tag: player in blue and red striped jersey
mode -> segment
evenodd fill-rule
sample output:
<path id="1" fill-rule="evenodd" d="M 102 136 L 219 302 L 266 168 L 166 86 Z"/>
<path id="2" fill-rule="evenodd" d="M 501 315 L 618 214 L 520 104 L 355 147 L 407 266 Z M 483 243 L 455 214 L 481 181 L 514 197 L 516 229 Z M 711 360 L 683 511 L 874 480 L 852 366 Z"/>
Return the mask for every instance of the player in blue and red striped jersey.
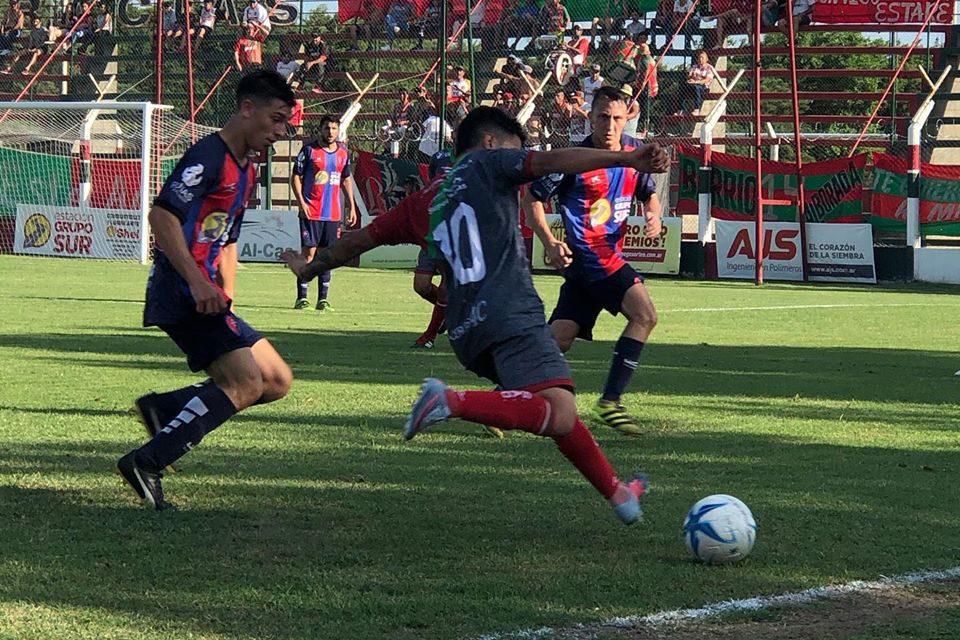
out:
<path id="1" fill-rule="evenodd" d="M 634 199 L 643 203 L 645 216 L 644 237 L 653 238 L 661 233 L 661 209 L 652 178 L 631 168 L 616 167 L 574 175 L 554 175 L 543 178 L 532 185 L 528 197 L 535 232 L 544 244 L 551 262 L 564 270 L 565 280 L 550 321 L 551 330 L 562 351 L 567 352 L 577 337 L 592 341 L 592 330 L 601 311 L 605 309 L 612 314 L 622 313 L 628 321 L 616 345 L 610 370 L 602 395 L 594 409 L 594 415 L 601 422 L 625 434 L 638 436 L 642 429 L 619 402 L 636 368 L 643 348 L 657 322 L 657 313 L 643 280 L 624 259 L 622 247 L 628 217 Z M 625 97 L 617 89 L 605 87 L 595 93 L 591 113 L 592 135 L 581 143 L 580 147 L 630 151 L 643 145 L 640 141 L 622 134 L 627 116 Z M 557 196 L 565 231 L 565 241 L 557 241 L 546 222 L 541 201 Z"/>
<path id="2" fill-rule="evenodd" d="M 317 249 L 331 245 L 340 237 L 343 218 L 342 196 L 341 191 L 345 191 L 347 207 L 346 218 L 348 226 L 353 226 L 356 221 L 355 206 L 349 154 L 346 146 L 338 141 L 340 122 L 336 116 L 326 115 L 320 119 L 318 140 L 314 143 L 305 144 L 295 161 L 292 185 L 299 207 L 302 254 L 307 261 L 311 260 Z M 323 311 L 331 308 L 328 301 L 331 272 L 319 273 L 320 285 L 316 310 Z M 295 310 L 309 307 L 307 281 L 298 278 Z"/>
<path id="3" fill-rule="evenodd" d="M 283 398 L 292 383 L 291 369 L 267 340 L 230 310 L 231 300 L 223 288 L 223 273 L 235 269 L 236 252 L 228 249 L 237 239 L 243 215 L 255 183 L 256 169 L 248 156 L 264 151 L 286 134 L 286 126 L 295 102 L 292 90 L 277 72 L 262 70 L 245 75 L 236 86 L 237 111 L 219 132 L 208 136 L 190 148 L 171 173 L 148 215 L 157 246 L 153 268 L 148 281 L 144 314 L 144 326 L 157 326 L 170 336 L 187 357 L 187 364 L 193 372 L 205 370 L 209 377 L 201 383 L 161 394 L 152 393 L 137 399 L 136 408 L 153 439 L 118 460 L 117 470 L 148 507 L 158 510 L 170 508 L 161 486 L 162 470 L 199 444 L 201 439 L 238 412 L 250 406 Z"/>

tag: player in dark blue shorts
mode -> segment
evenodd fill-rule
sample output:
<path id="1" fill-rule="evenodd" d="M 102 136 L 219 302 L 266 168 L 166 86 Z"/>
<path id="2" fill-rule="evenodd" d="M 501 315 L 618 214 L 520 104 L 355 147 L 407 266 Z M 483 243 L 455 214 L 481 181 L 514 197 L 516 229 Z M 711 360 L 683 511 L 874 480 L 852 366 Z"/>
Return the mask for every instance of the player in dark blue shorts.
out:
<path id="1" fill-rule="evenodd" d="M 502 391 L 455 391 L 436 379 L 427 378 L 405 424 L 404 435 L 408 440 L 432 424 L 455 417 L 508 430 L 520 430 L 553 439 L 559 450 L 613 506 L 616 516 L 629 525 L 641 517 L 639 498 L 646 490 L 646 481 L 639 477 L 629 482 L 620 481 L 596 442 L 578 418 L 569 369 L 545 321 L 543 305 L 532 283 L 519 230 L 518 186 L 550 173 L 578 173 L 606 167 L 627 166 L 646 172 L 663 172 L 669 168 L 669 158 L 657 145 L 649 145 L 629 153 L 592 149 L 564 149 L 546 152 L 523 151 L 524 132 L 518 122 L 498 109 L 478 106 L 459 124 L 456 140 L 458 159 L 431 205 L 431 230 L 428 239 L 432 251 L 443 256 L 442 266 L 448 287 L 447 321 L 450 344 L 464 367 L 500 385 Z"/>
<path id="2" fill-rule="evenodd" d="M 592 340 L 592 330 L 603 309 L 614 315 L 622 313 L 628 321 L 616 345 L 606 384 L 593 412 L 597 420 L 627 435 L 640 435 L 641 428 L 621 404 L 621 398 L 637 366 L 642 350 L 657 322 L 657 313 L 643 280 L 625 260 L 622 251 L 628 216 L 635 199 L 643 204 L 645 219 L 644 237 L 653 238 L 661 233 L 661 208 L 651 176 L 627 167 L 615 167 L 576 174 L 546 176 L 532 184 L 526 202 L 532 214 L 532 226 L 544 245 L 550 261 L 564 271 L 564 280 L 556 307 L 550 319 L 551 330 L 561 350 L 567 353 L 576 338 Z M 641 142 L 622 133 L 628 116 L 625 97 L 613 87 L 602 87 L 595 92 L 591 113 L 592 133 L 579 147 L 629 151 L 641 147 Z M 546 221 L 541 201 L 557 197 L 564 228 L 564 241 L 556 240 Z"/>
<path id="3" fill-rule="evenodd" d="M 154 263 L 147 286 L 143 325 L 160 327 L 184 351 L 191 371 L 206 371 L 209 377 L 197 384 L 161 394 L 149 394 L 138 399 L 135 406 L 153 439 L 119 459 L 118 471 L 149 508 L 160 510 L 173 507 L 165 498 L 161 482 L 163 470 L 200 443 L 201 439 L 244 408 L 280 399 L 287 393 L 293 380 L 291 370 L 271 344 L 230 310 L 231 301 L 222 288 L 221 271 L 234 265 L 224 265 L 224 247 L 237 241 L 243 214 L 255 183 L 256 170 L 249 158 L 251 152 L 262 152 L 286 134 L 286 126 L 295 102 L 292 90 L 278 73 L 263 70 L 250 73 L 241 79 L 236 89 L 237 111 L 220 132 L 207 136 L 188 150 L 168 178 L 148 215 L 157 246 Z"/>

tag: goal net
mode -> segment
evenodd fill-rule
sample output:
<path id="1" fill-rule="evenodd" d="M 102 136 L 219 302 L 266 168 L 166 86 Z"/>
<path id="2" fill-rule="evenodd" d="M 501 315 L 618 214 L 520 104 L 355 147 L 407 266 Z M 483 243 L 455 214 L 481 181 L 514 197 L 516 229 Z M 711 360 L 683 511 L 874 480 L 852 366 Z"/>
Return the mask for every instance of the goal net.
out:
<path id="1" fill-rule="evenodd" d="M 105 102 L 99 103 L 0 103 L 0 253 L 145 261 L 150 250 L 146 218 L 152 200 L 184 151 L 195 141 L 216 129 L 199 126 L 171 114 L 168 107 L 146 103 Z"/>

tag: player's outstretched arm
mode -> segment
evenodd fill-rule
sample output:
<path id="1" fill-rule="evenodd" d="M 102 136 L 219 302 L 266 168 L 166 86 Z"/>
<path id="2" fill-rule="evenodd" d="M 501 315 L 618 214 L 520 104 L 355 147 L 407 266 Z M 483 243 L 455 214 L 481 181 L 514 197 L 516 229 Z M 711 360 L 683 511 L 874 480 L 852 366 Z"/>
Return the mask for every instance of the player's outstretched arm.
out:
<path id="1" fill-rule="evenodd" d="M 227 301 L 216 287 L 210 282 L 197 265 L 186 244 L 179 219 L 171 212 L 159 206 L 153 206 L 148 217 L 157 245 L 180 275 L 184 278 L 188 285 L 198 313 L 212 315 L 223 313 L 228 307 Z"/>
<path id="2" fill-rule="evenodd" d="M 657 144 L 647 144 L 633 151 L 612 151 L 575 147 L 534 153 L 530 159 L 528 170 L 532 177 L 539 177 L 553 173 L 564 173 L 577 174 L 604 168 L 629 166 L 643 173 L 664 173 L 669 169 L 670 159 L 666 152 Z"/>
<path id="3" fill-rule="evenodd" d="M 297 277 L 303 280 L 311 280 L 321 273 L 342 266 L 354 258 L 371 249 L 375 248 L 378 244 L 366 227 L 347 234 L 328 247 L 317 250 L 314 258 L 308 264 L 300 253 L 291 249 L 282 253 L 280 257 Z"/>
<path id="4" fill-rule="evenodd" d="M 568 246 L 563 242 L 556 239 L 547 223 L 545 211 L 542 203 L 534 198 L 528 188 L 523 197 L 523 204 L 524 210 L 530 212 L 529 221 L 534 232 L 543 244 L 551 263 L 558 269 L 564 269 L 572 263 L 572 255 Z"/>

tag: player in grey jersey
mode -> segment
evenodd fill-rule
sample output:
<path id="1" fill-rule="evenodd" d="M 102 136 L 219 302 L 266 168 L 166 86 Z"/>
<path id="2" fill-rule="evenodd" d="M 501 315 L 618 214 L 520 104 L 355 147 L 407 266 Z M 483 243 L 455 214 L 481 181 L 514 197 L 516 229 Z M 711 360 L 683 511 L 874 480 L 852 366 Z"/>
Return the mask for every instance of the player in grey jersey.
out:
<path id="1" fill-rule="evenodd" d="M 456 145 L 459 159 L 432 203 L 429 242 L 434 253 L 443 256 L 449 295 L 447 318 L 450 342 L 460 362 L 469 370 L 500 385 L 502 391 L 454 391 L 437 379 L 426 379 L 403 430 L 408 440 L 430 425 L 454 417 L 504 429 L 522 430 L 553 439 L 562 453 L 612 505 L 618 518 L 629 525 L 640 518 L 639 498 L 646 492 L 646 480 L 640 476 L 629 482 L 620 481 L 590 433 L 577 416 L 570 371 L 545 322 L 544 307 L 532 284 L 519 229 L 519 185 L 551 173 L 579 173 L 605 167 L 628 166 L 643 172 L 665 172 L 669 167 L 669 157 L 656 145 L 647 145 L 629 153 L 580 148 L 543 152 L 523 150 L 524 132 L 515 120 L 496 108 L 480 107 L 472 111 L 458 127 Z"/>

